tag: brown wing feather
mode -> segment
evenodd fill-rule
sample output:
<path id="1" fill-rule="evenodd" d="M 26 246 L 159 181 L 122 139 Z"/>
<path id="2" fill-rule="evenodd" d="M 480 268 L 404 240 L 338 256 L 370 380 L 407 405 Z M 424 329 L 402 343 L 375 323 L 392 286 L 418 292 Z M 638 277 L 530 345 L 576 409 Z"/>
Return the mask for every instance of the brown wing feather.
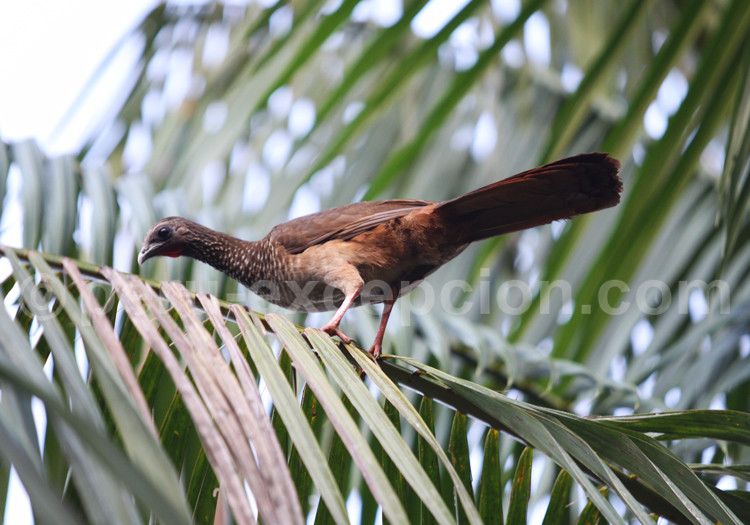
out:
<path id="1" fill-rule="evenodd" d="M 433 203 L 420 200 L 394 199 L 396 200 L 362 202 L 333 208 L 292 220 L 274 227 L 269 233 L 268 238 L 282 245 L 291 254 L 301 253 L 308 248 L 334 239 L 347 240 L 384 222 L 406 215 L 415 209 L 426 206 Z"/>

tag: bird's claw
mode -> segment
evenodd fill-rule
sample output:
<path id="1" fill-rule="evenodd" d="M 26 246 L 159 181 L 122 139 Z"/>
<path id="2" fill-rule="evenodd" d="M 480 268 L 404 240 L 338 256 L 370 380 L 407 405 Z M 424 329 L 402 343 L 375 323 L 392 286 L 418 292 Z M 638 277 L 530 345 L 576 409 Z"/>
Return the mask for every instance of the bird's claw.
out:
<path id="1" fill-rule="evenodd" d="M 334 326 L 324 326 L 321 330 L 331 336 L 338 336 L 344 344 L 354 344 L 358 346 L 355 340 L 350 337 L 345 335 L 338 327 Z"/>
<path id="2" fill-rule="evenodd" d="M 381 354 L 382 350 L 381 344 L 376 343 L 372 345 L 368 351 L 368 353 L 376 362 L 377 360 Z"/>
<path id="3" fill-rule="evenodd" d="M 357 342 L 356 340 L 346 335 L 336 326 L 325 326 L 320 329 L 331 336 L 337 336 L 345 344 L 353 344 L 358 347 L 362 348 Z M 382 345 L 379 343 L 374 343 L 368 351 L 368 355 L 376 362 L 382 351 Z"/>

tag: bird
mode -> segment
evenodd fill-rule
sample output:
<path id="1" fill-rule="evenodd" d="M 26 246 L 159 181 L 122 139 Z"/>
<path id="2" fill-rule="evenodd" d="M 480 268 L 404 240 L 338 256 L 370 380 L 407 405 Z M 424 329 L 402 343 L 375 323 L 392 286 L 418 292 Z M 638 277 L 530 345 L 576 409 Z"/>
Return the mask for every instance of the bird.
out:
<path id="1" fill-rule="evenodd" d="M 383 303 L 380 325 L 369 353 L 375 360 L 380 356 L 387 322 L 397 299 L 413 290 L 429 275 L 463 251 L 470 243 L 608 208 L 619 203 L 622 186 L 619 161 L 605 153 L 585 153 L 560 160 L 520 173 L 444 202 L 404 199 L 367 201 L 335 207 L 278 224 L 263 238 L 257 241 L 242 240 L 181 217 L 166 217 L 155 223 L 147 234 L 138 256 L 139 265 L 156 256 L 189 257 L 211 265 L 271 303 L 296 311 L 336 311 L 322 330 L 346 343 L 355 342 L 338 328 L 349 307 Z"/>

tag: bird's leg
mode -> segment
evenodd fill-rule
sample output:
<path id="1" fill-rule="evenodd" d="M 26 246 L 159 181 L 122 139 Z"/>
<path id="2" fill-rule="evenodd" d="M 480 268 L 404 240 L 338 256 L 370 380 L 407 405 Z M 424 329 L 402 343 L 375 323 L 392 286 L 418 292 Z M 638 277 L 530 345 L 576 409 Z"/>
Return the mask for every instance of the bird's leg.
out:
<path id="1" fill-rule="evenodd" d="M 323 327 L 320 329 L 332 336 L 336 335 L 346 344 L 352 343 L 354 340 L 344 334 L 338 327 L 344 315 L 352 303 L 361 292 L 363 285 L 359 285 L 354 291 L 346 296 L 343 302 L 336 312 L 332 319 Z"/>
<path id="2" fill-rule="evenodd" d="M 374 342 L 368 351 L 373 358 L 377 359 L 381 353 L 382 349 L 382 343 L 387 323 L 394 305 L 399 294 L 399 287 L 395 286 L 391 286 L 391 296 L 384 301 L 384 305 L 378 330 Z"/>

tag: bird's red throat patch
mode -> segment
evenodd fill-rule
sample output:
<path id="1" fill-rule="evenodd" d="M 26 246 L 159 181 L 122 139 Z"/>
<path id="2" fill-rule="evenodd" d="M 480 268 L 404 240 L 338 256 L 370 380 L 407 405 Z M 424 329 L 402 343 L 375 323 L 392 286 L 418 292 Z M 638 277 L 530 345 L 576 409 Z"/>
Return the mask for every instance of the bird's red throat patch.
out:
<path id="1" fill-rule="evenodd" d="M 183 254 L 183 247 L 179 247 L 175 246 L 177 247 L 171 247 L 160 253 L 157 255 L 172 257 L 172 258 L 176 258 Z"/>

